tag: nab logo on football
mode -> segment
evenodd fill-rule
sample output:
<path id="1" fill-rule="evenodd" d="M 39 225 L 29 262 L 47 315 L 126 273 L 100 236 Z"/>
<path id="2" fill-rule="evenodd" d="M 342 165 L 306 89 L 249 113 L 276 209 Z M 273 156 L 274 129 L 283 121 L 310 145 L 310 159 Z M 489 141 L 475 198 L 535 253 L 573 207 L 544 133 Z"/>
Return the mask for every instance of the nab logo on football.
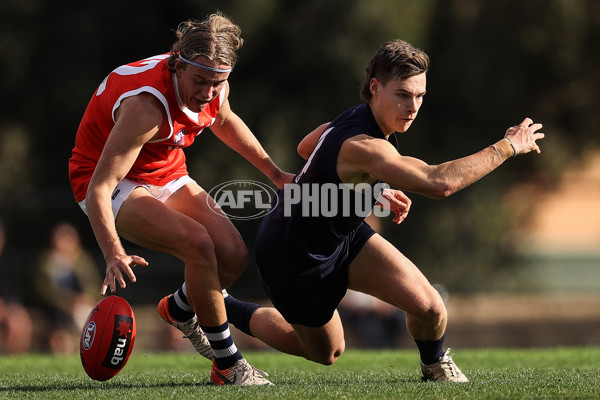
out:
<path id="1" fill-rule="evenodd" d="M 89 350 L 92 345 L 93 344 L 96 333 L 96 325 L 94 321 L 91 321 L 85 328 L 83 334 L 83 347 L 85 350 Z"/>
<path id="2" fill-rule="evenodd" d="M 121 369 L 126 359 L 131 342 L 133 321 L 131 317 L 124 315 L 115 315 L 113 335 L 110 346 L 102 365 L 107 368 L 116 369 Z"/>
<path id="3" fill-rule="evenodd" d="M 251 180 L 237 180 L 235 181 L 229 181 L 218 185 L 209 191 L 210 198 L 207 198 L 207 203 L 212 210 L 219 214 L 223 213 L 232 220 L 247 220 L 260 218 L 272 211 L 271 204 L 274 198 L 277 198 L 276 191 L 269 186 L 263 183 Z M 215 204 L 211 201 L 211 197 L 217 203 Z"/>

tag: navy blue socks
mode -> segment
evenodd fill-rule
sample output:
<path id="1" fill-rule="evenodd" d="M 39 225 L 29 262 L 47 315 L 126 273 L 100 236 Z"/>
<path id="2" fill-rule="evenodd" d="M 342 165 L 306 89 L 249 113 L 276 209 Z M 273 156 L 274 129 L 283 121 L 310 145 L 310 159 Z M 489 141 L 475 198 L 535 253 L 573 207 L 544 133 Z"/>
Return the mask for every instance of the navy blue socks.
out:
<path id="1" fill-rule="evenodd" d="M 440 339 L 432 341 L 424 341 L 415 339 L 415 341 L 419 350 L 422 363 L 427 365 L 432 364 L 438 362 L 440 358 L 445 354 L 443 348 L 445 337 L 445 333 Z"/>
<path id="2" fill-rule="evenodd" d="M 255 336 L 250 331 L 249 323 L 252 316 L 260 306 L 253 303 L 241 301 L 228 294 L 226 295 L 224 300 L 228 318 L 228 321 L 238 329 L 243 332 L 251 336 Z"/>

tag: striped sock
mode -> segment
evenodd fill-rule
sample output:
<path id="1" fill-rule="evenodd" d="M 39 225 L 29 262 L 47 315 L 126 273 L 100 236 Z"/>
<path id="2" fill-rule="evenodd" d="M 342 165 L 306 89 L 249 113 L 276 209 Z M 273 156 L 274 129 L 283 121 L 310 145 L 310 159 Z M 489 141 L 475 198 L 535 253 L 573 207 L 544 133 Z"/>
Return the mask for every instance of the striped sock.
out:
<path id="1" fill-rule="evenodd" d="M 221 370 L 232 367 L 237 361 L 243 358 L 241 354 L 235 345 L 231 336 L 228 324 L 228 321 L 218 327 L 209 327 L 201 326 L 212 347 L 215 358 L 214 359 L 216 366 Z"/>
<path id="2" fill-rule="evenodd" d="M 182 286 L 175 292 L 173 296 L 169 298 L 169 310 L 174 318 L 179 321 L 185 322 L 194 317 L 195 313 L 194 309 L 189 303 L 187 296 L 187 291 L 185 281 Z"/>

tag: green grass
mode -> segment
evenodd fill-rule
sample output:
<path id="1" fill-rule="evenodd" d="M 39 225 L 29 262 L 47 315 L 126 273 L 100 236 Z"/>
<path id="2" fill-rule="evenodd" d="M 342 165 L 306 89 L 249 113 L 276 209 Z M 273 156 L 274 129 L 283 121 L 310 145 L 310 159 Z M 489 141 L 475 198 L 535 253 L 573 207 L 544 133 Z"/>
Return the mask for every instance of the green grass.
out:
<path id="1" fill-rule="evenodd" d="M 440 384 L 420 381 L 417 351 L 398 350 L 368 351 L 348 350 L 335 365 L 326 367 L 298 358 L 274 352 L 244 352 L 246 358 L 254 365 L 269 372 L 275 387 L 217 387 L 208 385 L 210 362 L 192 354 L 134 353 L 121 373 L 107 382 L 97 382 L 89 379 L 81 366 L 78 356 L 62 357 L 47 355 L 0 356 L 0 399 L 172 399 L 288 399 L 492 399 L 600 399 L 600 348 L 554 348 L 550 349 L 527 349 L 462 350 L 455 353 L 454 359 L 472 381 L 464 384 Z"/>

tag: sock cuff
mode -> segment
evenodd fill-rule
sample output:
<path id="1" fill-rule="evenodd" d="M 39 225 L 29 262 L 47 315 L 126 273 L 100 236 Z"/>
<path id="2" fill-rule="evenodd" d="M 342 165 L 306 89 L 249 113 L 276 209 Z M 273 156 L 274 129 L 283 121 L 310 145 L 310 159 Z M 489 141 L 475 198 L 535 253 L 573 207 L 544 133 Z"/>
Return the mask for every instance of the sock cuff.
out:
<path id="1" fill-rule="evenodd" d="M 181 288 L 175 292 L 173 297 L 177 306 L 178 307 L 183 310 L 189 312 L 194 312 L 194 308 L 187 302 L 187 295 L 185 299 L 185 301 L 181 296 L 180 292 Z"/>
<path id="2" fill-rule="evenodd" d="M 426 365 L 432 364 L 438 362 L 444 353 L 443 347 L 445 339 L 445 333 L 440 339 L 436 340 L 419 340 L 415 339 L 415 342 L 419 350 L 420 354 L 421 361 Z"/>
<path id="3" fill-rule="evenodd" d="M 229 321 L 232 324 L 241 331 L 251 336 L 255 336 L 251 332 L 249 327 L 250 321 L 253 315 L 260 307 L 259 305 L 253 303 L 241 301 L 230 295 L 224 299 Z"/>
<path id="4" fill-rule="evenodd" d="M 202 330 L 206 333 L 217 334 L 226 330 L 229 330 L 229 325 L 227 321 L 222 324 L 218 326 L 201 326 Z"/>

